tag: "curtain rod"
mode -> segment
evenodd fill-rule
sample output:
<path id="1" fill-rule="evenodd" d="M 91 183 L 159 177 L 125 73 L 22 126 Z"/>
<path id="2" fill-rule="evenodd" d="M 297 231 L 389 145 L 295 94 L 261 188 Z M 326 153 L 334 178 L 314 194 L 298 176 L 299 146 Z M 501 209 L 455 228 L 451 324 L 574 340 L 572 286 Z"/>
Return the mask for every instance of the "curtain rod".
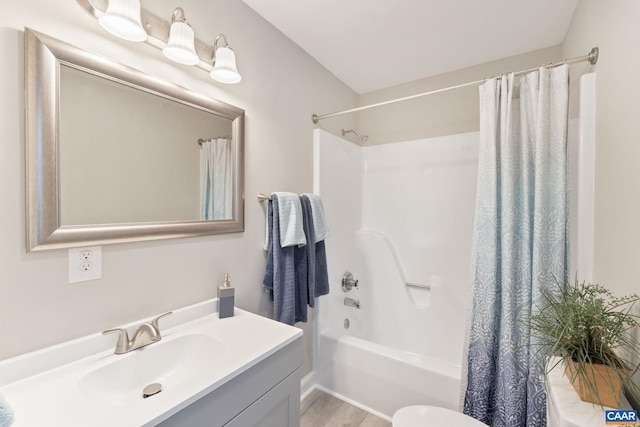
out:
<path id="1" fill-rule="evenodd" d="M 475 81 L 461 84 L 408 96 L 355 108 L 321 115 L 313 114 L 311 118 L 315 125 L 321 120 L 337 116 L 360 111 L 376 107 L 387 105 L 430 95 L 484 83 L 494 77 L 494 76 Z M 594 47 L 587 55 L 573 58 L 557 63 L 552 63 L 544 64 L 541 66 L 555 67 L 567 64 L 572 64 L 587 61 L 592 65 L 596 64 L 599 55 L 599 51 L 598 47 Z M 515 75 L 523 74 L 538 69 L 539 67 L 527 69 L 512 73 Z"/>

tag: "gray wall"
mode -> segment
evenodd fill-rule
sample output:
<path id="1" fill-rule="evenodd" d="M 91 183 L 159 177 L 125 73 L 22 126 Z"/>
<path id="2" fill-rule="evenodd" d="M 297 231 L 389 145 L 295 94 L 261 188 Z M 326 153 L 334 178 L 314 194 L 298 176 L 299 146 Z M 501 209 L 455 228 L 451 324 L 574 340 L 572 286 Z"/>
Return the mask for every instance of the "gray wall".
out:
<path id="1" fill-rule="evenodd" d="M 212 297 L 225 272 L 231 273 L 239 307 L 268 315 L 268 303 L 260 288 L 265 259 L 261 248 L 264 231 L 264 210 L 254 199 L 258 192 L 285 191 L 312 192 L 312 128 L 309 114 L 329 112 L 481 78 L 491 74 L 585 54 L 594 45 L 601 47 L 601 58 L 597 66 L 597 112 L 595 254 L 594 278 L 617 293 L 638 292 L 640 226 L 636 214 L 640 210 L 639 173 L 640 144 L 636 143 L 640 132 L 640 90 L 633 84 L 640 60 L 635 53 L 640 35 L 640 3 L 635 0 L 581 0 L 562 48 L 554 47 L 358 96 L 239 0 L 200 1 L 184 0 L 181 4 L 200 39 L 213 41 L 217 32 L 225 32 L 236 53 L 244 82 L 232 87 L 215 84 L 203 71 L 167 62 L 159 51 L 146 45 L 129 43 L 111 38 L 74 2 L 23 1 L 6 3 L 0 19 L 0 47 L 5 59 L 0 66 L 0 195 L 3 207 L 0 211 L 0 355 L 2 359 Z M 23 28 L 27 26 L 130 66 L 247 110 L 246 155 L 246 230 L 243 234 L 103 246 L 103 279 L 71 285 L 67 283 L 67 250 L 26 254 L 25 241 L 23 77 Z M 371 135 L 371 143 L 389 142 L 477 130 L 477 89 L 471 88 L 371 111 L 323 121 L 319 126 L 337 135 L 340 129 L 353 127 Z M 144 5 L 160 15 L 169 17 L 176 2 L 159 0 Z M 310 325 L 304 325 L 306 341 L 305 373 L 311 371 Z M 572 66 L 572 78 L 590 68 L 585 64 Z"/>
<path id="2" fill-rule="evenodd" d="M 640 64 L 637 43 L 640 38 L 640 2 L 633 0 L 613 0 L 604 2 L 597 0 L 581 0 L 575 14 L 563 47 L 563 53 L 567 56 L 583 55 L 594 46 L 600 47 L 600 59 L 593 68 L 596 72 L 596 143 L 594 280 L 620 294 L 640 292 L 639 278 L 640 274 L 640 222 L 637 217 L 640 206 L 640 192 L 637 187 L 640 182 L 640 145 L 638 141 L 640 133 L 640 88 L 635 82 Z M 575 64 L 571 69 L 573 78 L 589 68 L 589 64 Z"/>
<path id="3" fill-rule="evenodd" d="M 360 113 L 358 119 L 358 130 L 362 133 L 371 135 L 367 144 L 375 144 L 410 140 L 469 132 L 479 130 L 479 105 L 478 85 L 454 90 L 399 103 L 367 110 Z M 515 71 L 537 66 L 546 63 L 560 60 L 562 56 L 561 45 L 547 48 L 435 76 L 361 95 L 359 101 L 359 105 L 367 105 L 479 80 L 489 76 L 496 75 L 509 71 Z"/>
<path id="4" fill-rule="evenodd" d="M 521 69 L 552 61 L 586 55 L 595 46 L 600 47 L 600 58 L 595 67 L 585 62 L 571 65 L 571 94 L 570 116 L 578 116 L 579 78 L 585 72 L 596 71 L 596 135 L 594 280 L 619 295 L 640 293 L 638 278 L 640 274 L 640 222 L 637 215 L 640 210 L 640 193 L 637 189 L 640 182 L 640 145 L 638 141 L 640 133 L 640 87 L 634 82 L 640 66 L 637 43 L 640 38 L 640 3 L 636 0 L 580 0 L 564 42 L 561 46 L 556 46 L 405 84 L 360 96 L 359 106 L 475 80 L 504 71 Z M 478 129 L 478 87 L 471 87 L 371 110 L 361 113 L 358 120 L 358 130 L 371 136 L 368 143 L 374 144 L 459 133 Z"/>
<path id="5" fill-rule="evenodd" d="M 0 22 L 0 50 L 5 58 L 0 65 L 0 196 L 2 203 L 0 214 L 0 359 L 6 358 L 214 297 L 225 272 L 230 272 L 238 307 L 269 315 L 267 296 L 261 289 L 265 260 L 262 248 L 264 236 L 264 210 L 256 200 L 256 193 L 278 191 L 313 192 L 311 113 L 354 107 L 358 96 L 239 0 L 198 1 L 184 0 L 181 4 L 198 37 L 213 43 L 217 32 L 224 32 L 236 54 L 243 81 L 235 86 L 220 85 L 211 80 L 205 71 L 168 62 L 160 51 L 147 45 L 122 41 L 109 35 L 73 1 L 24 0 L 19 2 L 4 2 Z M 154 242 L 103 246 L 103 279 L 71 285 L 67 283 L 67 250 L 57 250 L 40 253 L 27 253 L 25 247 L 25 192 L 23 40 L 26 26 L 87 50 L 246 110 L 246 202 L 245 233 Z M 169 18 L 176 1 L 156 0 L 143 5 L 157 14 Z M 305 357 L 303 373 L 311 371 L 311 324 L 301 325 L 305 331 Z M 355 118 L 349 117 L 321 124 L 332 132 L 355 125 Z"/>
<path id="6" fill-rule="evenodd" d="M 594 45 L 600 48 L 599 62 L 592 68 L 596 71 L 596 124 L 594 242 L 594 281 L 612 290 L 615 294 L 622 295 L 640 293 L 639 279 L 640 275 L 640 222 L 638 218 L 640 207 L 640 168 L 638 164 L 640 157 L 639 137 L 640 133 L 640 88 L 635 81 L 640 67 L 640 57 L 637 53 L 640 36 L 640 2 L 633 0 L 581 0 L 577 9 L 563 46 L 563 54 L 568 57 L 586 54 Z M 571 78 L 589 69 L 589 65 L 582 64 L 571 66 Z M 640 385 L 640 374 L 636 374 L 635 382 Z M 635 337 L 640 338 L 639 328 L 635 328 Z M 636 409 L 640 396 L 636 396 Z M 640 359 L 637 353 L 634 358 Z"/>

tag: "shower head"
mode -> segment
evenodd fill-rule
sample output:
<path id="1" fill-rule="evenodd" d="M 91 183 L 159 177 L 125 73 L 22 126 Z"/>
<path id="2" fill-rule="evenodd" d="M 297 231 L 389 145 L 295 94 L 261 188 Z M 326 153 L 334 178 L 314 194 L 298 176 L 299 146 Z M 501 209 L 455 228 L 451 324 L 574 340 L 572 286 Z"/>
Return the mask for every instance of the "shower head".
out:
<path id="1" fill-rule="evenodd" d="M 341 134 L 343 137 L 347 134 L 352 133 L 359 137 L 361 144 L 363 144 L 364 145 L 367 141 L 369 136 L 360 134 L 358 131 L 352 129 L 348 130 L 341 129 Z"/>

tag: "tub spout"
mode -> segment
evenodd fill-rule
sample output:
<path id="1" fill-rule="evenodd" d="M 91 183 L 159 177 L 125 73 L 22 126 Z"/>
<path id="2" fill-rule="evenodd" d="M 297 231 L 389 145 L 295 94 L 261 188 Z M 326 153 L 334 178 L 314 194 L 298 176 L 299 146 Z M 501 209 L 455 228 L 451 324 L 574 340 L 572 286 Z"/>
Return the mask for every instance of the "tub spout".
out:
<path id="1" fill-rule="evenodd" d="M 344 305 L 351 307 L 354 307 L 359 310 L 360 306 L 359 300 L 357 300 L 352 298 L 348 298 L 348 297 L 344 299 Z"/>

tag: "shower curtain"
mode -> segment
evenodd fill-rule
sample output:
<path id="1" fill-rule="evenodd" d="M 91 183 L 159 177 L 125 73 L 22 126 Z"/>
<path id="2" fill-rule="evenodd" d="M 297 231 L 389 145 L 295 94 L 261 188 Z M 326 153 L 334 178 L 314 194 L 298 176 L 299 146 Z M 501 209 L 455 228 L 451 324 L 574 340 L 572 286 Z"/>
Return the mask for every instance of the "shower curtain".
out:
<path id="1" fill-rule="evenodd" d="M 568 118 L 568 65 L 554 68 L 541 68 L 520 78 L 517 85 L 514 73 L 489 80 L 480 87 L 480 148 L 474 241 L 473 298 L 468 344 L 464 412 L 493 427 L 546 426 L 546 397 L 542 386 L 543 364 L 536 356 L 535 342 L 530 340 L 527 318 L 540 300 L 540 287 L 560 281 L 566 282 L 568 270 L 568 202 L 567 130 Z"/>
<path id="2" fill-rule="evenodd" d="M 229 139 L 219 138 L 205 141 L 201 144 L 200 155 L 200 183 L 201 219 L 231 219 L 233 216 L 233 184 L 232 167 L 233 155 L 232 144 Z"/>

